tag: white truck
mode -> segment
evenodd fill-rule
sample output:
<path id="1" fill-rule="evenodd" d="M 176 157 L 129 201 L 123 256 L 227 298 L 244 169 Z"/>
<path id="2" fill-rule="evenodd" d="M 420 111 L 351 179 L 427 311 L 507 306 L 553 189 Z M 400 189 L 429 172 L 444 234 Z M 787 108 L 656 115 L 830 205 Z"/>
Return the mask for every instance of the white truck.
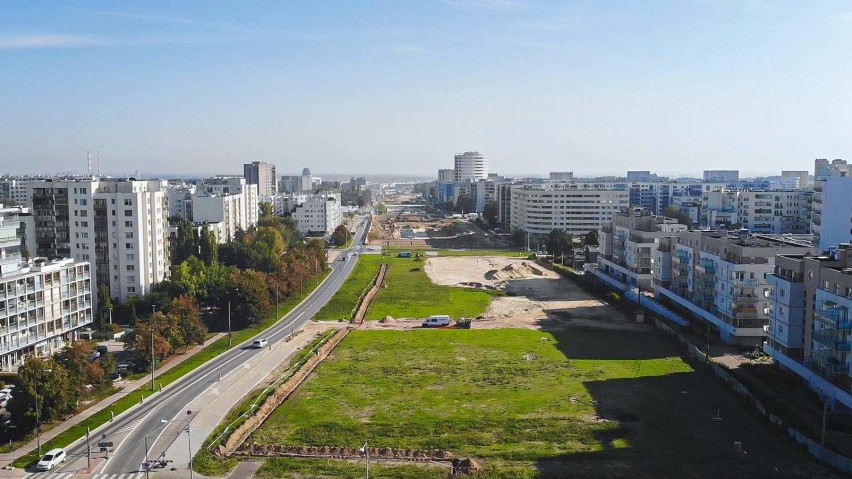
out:
<path id="1" fill-rule="evenodd" d="M 432 315 L 423 322 L 422 325 L 424 327 L 432 327 L 449 326 L 451 322 L 451 317 L 448 315 Z"/>

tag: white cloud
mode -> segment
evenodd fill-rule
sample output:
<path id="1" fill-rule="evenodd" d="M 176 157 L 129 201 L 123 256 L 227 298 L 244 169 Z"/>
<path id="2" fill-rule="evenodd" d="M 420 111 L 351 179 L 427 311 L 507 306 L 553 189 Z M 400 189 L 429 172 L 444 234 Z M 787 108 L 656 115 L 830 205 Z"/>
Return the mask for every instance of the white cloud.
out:
<path id="1" fill-rule="evenodd" d="M 0 50 L 35 49 L 58 48 L 75 48 L 97 46 L 105 44 L 105 39 L 101 37 L 89 35 L 75 35 L 43 33 L 23 33 L 19 34 L 14 34 L 0 35 Z"/>

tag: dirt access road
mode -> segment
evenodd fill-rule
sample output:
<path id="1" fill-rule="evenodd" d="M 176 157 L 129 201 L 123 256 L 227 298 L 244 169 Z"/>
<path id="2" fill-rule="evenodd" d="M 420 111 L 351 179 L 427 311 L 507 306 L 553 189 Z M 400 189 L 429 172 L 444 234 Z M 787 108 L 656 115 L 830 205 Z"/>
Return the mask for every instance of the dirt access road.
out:
<path id="1" fill-rule="evenodd" d="M 508 295 L 495 298 L 484 315 L 472 322 L 472 329 L 494 328 L 523 328 L 555 331 L 578 326 L 617 330 L 647 330 L 644 326 L 636 324 L 617 310 L 587 293 L 571 282 L 529 260 L 503 257 L 430 257 L 423 269 L 434 283 L 449 286 L 504 290 Z M 368 329 L 407 329 L 420 327 L 422 318 L 395 318 L 377 322 L 366 322 L 364 327 Z"/>

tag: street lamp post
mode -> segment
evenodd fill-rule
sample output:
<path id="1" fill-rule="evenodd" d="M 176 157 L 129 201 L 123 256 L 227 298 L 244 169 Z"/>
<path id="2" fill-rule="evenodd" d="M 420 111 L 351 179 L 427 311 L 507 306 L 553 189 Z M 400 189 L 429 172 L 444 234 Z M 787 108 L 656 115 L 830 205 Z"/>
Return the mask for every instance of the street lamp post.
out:
<path id="1" fill-rule="evenodd" d="M 150 466 L 148 462 L 149 451 L 147 439 L 148 439 L 148 436 L 144 436 L 143 439 L 144 439 L 145 447 L 145 461 L 144 459 L 145 469 L 146 479 L 150 478 L 149 477 L 149 472 Z"/>
<path id="2" fill-rule="evenodd" d="M 112 307 L 110 307 L 109 310 L 109 323 L 111 326 L 112 322 Z"/>
<path id="3" fill-rule="evenodd" d="M 189 461 L 189 475 L 190 479 L 194 478 L 193 477 L 193 460 L 191 446 L 191 422 L 195 415 L 189 418 L 191 419 L 186 420 L 186 426 L 184 430 L 187 432 L 188 447 Z M 162 419 L 159 421 L 163 424 L 167 424 L 176 421 L 172 420 L 173 421 Z M 186 415 L 192 415 L 192 411 L 188 410 Z"/>
<path id="4" fill-rule="evenodd" d="M 150 323 L 151 335 L 151 382 L 152 392 L 155 391 L 155 347 L 154 324 L 154 317 L 156 306 L 152 304 L 152 315 Z"/>
<path id="5" fill-rule="evenodd" d="M 820 399 L 823 403 L 823 409 L 821 431 L 820 441 L 820 445 L 824 447 L 825 443 L 826 430 L 827 418 L 827 413 L 828 409 L 829 399 L 828 395 L 820 388 L 814 388 L 818 393 Z"/>
<path id="6" fill-rule="evenodd" d="M 366 475 L 366 479 L 369 479 L 369 455 L 368 442 L 365 442 L 363 446 L 360 448 L 359 452 L 364 453 L 365 455 Z"/>

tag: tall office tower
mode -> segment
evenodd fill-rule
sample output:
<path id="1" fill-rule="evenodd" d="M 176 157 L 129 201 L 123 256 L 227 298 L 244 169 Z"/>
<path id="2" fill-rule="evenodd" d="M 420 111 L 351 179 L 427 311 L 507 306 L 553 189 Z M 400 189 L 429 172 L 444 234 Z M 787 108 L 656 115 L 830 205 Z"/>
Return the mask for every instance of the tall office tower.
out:
<path id="1" fill-rule="evenodd" d="M 51 258 L 72 258 L 76 260 L 93 262 L 97 287 L 108 286 L 111 297 L 124 301 L 131 297 L 147 294 L 155 284 L 170 277 L 168 210 L 166 180 L 138 180 L 60 179 L 48 181 L 33 187 L 33 212 L 35 220 L 36 255 Z"/>
<path id="2" fill-rule="evenodd" d="M 310 168 L 305 167 L 303 170 L 301 177 L 301 187 L 300 191 L 313 191 L 313 177 Z"/>
<path id="3" fill-rule="evenodd" d="M 836 159 L 830 163 L 825 159 L 815 159 L 813 207 L 811 219 L 811 232 L 814 236 L 814 243 L 818 245 L 821 251 L 825 252 L 841 243 L 848 243 L 852 238 L 852 218 L 850 214 L 852 207 L 852 177 L 850 177 L 850 165 L 843 160 Z"/>
<path id="4" fill-rule="evenodd" d="M 258 189 L 259 196 L 273 196 L 277 191 L 277 178 L 275 165 L 263 162 L 254 162 L 249 164 L 244 164 L 244 175 L 247 183 L 257 185 Z"/>
<path id="5" fill-rule="evenodd" d="M 67 342 L 76 340 L 77 331 L 92 322 L 92 285 L 90 277 L 89 263 L 65 259 L 52 262 L 38 261 L 23 264 L 20 250 L 21 240 L 19 233 L 20 221 L 18 217 L 20 209 L 0 207 L 0 370 L 14 372 L 28 354 L 42 356 L 58 352 Z"/>
<path id="6" fill-rule="evenodd" d="M 464 153 L 455 155 L 454 160 L 454 166 L 455 176 L 454 181 L 475 181 L 488 178 L 488 162 L 486 156 L 474 151 L 469 151 Z"/>
<path id="7" fill-rule="evenodd" d="M 739 179 L 739 170 L 705 170 L 703 173 L 703 181 L 709 182 L 736 183 Z"/>

